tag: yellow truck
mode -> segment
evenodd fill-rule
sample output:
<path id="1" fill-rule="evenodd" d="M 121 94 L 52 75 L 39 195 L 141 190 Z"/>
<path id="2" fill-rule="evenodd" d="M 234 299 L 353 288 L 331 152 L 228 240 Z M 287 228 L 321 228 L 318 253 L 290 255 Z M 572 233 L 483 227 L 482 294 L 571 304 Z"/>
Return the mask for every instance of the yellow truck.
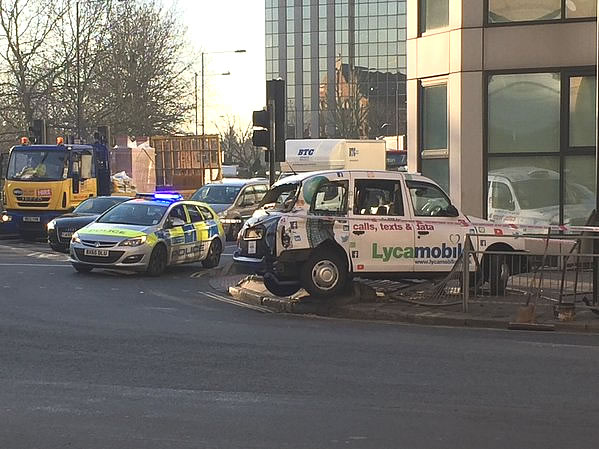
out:
<path id="1" fill-rule="evenodd" d="M 2 211 L 0 217 L 0 232 L 18 233 L 24 238 L 45 237 L 47 223 L 56 217 L 71 210 L 89 197 L 111 194 L 111 184 L 108 147 L 100 140 L 92 144 L 65 144 L 60 137 L 55 145 L 41 144 L 31 144 L 27 138 L 22 138 L 21 144 L 13 147 L 5 154 L 2 162 L 4 183 L 2 191 Z"/>

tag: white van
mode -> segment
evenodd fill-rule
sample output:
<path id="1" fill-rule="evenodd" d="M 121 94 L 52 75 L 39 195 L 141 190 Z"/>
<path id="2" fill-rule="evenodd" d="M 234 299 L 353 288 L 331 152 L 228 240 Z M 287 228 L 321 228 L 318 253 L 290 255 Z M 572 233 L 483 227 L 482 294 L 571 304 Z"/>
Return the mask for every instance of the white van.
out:
<path id="1" fill-rule="evenodd" d="M 352 276 L 381 279 L 440 277 L 448 274 L 462 252 L 466 236 L 470 235 L 475 250 L 520 251 L 543 248 L 528 246 L 538 239 L 515 238 L 510 227 L 495 228 L 491 222 L 464 216 L 435 182 L 421 175 L 396 172 L 345 170 L 306 173 L 288 177 L 273 185 L 261 203 L 262 208 L 244 225 L 239 235 L 239 245 L 234 257 L 237 263 L 252 264 L 264 273 L 265 286 L 274 294 L 284 296 L 292 294 L 302 287 L 315 296 L 339 294 Z M 506 257 L 492 257 L 486 275 L 493 293 L 502 294 L 508 281 L 509 271 L 514 267 Z"/>

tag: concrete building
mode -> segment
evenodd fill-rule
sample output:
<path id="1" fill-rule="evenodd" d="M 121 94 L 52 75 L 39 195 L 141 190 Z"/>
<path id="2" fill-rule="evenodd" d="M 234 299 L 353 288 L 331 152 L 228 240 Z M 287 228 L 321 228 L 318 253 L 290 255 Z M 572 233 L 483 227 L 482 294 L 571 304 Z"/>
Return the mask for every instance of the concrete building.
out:
<path id="1" fill-rule="evenodd" d="M 408 100 L 407 123 L 409 169 L 434 178 L 447 188 L 456 205 L 468 213 L 510 223 L 583 223 L 594 207 L 595 151 L 595 126 L 596 0 L 408 0 L 407 17 L 408 49 L 407 88 Z"/>
<path id="2" fill-rule="evenodd" d="M 266 0 L 266 79 L 281 78 L 286 81 L 287 95 L 287 138 L 317 138 L 321 137 L 370 138 L 386 135 L 405 134 L 406 120 L 405 70 L 406 66 L 406 0 Z"/>

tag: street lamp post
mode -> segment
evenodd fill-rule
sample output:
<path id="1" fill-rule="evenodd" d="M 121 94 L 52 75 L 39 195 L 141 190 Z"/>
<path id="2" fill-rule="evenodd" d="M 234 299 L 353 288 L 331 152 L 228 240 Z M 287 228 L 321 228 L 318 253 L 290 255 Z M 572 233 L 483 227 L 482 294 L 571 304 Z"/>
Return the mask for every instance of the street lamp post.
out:
<path id="1" fill-rule="evenodd" d="M 205 133 L 205 81 L 204 58 L 204 54 L 213 54 L 236 53 L 244 53 L 247 51 L 244 49 L 237 50 L 228 51 L 206 52 L 202 52 L 201 55 L 201 106 L 202 110 L 201 115 L 201 127 L 202 135 L 206 134 Z M 197 99 L 196 101 L 196 124 L 197 122 Z M 197 124 L 196 126 L 196 136 L 197 134 Z M 196 91 L 197 93 L 197 86 Z"/>
<path id="2" fill-rule="evenodd" d="M 596 83 L 595 100 L 596 104 L 595 131 L 596 144 L 595 163 L 595 206 L 594 221 L 591 225 L 596 225 L 599 214 L 599 18 L 597 18 L 596 39 Z M 597 305 L 599 298 L 599 262 L 597 254 L 599 253 L 599 237 L 597 234 L 593 234 L 593 252 L 595 256 L 593 259 L 593 305 Z M 599 12 L 599 0 L 597 0 L 597 8 L 596 13 Z"/>

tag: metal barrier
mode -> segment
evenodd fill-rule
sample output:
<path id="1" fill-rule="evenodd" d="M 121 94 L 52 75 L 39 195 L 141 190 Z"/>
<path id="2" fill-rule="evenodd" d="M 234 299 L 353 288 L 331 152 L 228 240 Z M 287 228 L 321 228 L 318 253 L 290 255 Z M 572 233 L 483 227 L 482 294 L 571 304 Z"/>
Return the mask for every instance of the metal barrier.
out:
<path id="1" fill-rule="evenodd" d="M 599 254 L 592 254 L 593 241 L 599 237 L 595 235 L 548 235 L 539 237 L 546 241 L 544 253 L 508 251 L 486 251 L 474 250 L 471 240 L 466 241 L 464 251 L 454 268 L 461 276 L 460 285 L 469 287 L 460 289 L 463 311 L 467 312 L 471 303 L 494 297 L 509 303 L 527 306 L 541 304 L 556 306 L 557 313 L 567 314 L 569 310 L 573 310 L 577 301 L 587 306 L 597 306 L 593 293 L 594 266 L 599 264 Z M 559 239 L 568 242 L 559 253 L 549 251 L 549 242 Z"/>

